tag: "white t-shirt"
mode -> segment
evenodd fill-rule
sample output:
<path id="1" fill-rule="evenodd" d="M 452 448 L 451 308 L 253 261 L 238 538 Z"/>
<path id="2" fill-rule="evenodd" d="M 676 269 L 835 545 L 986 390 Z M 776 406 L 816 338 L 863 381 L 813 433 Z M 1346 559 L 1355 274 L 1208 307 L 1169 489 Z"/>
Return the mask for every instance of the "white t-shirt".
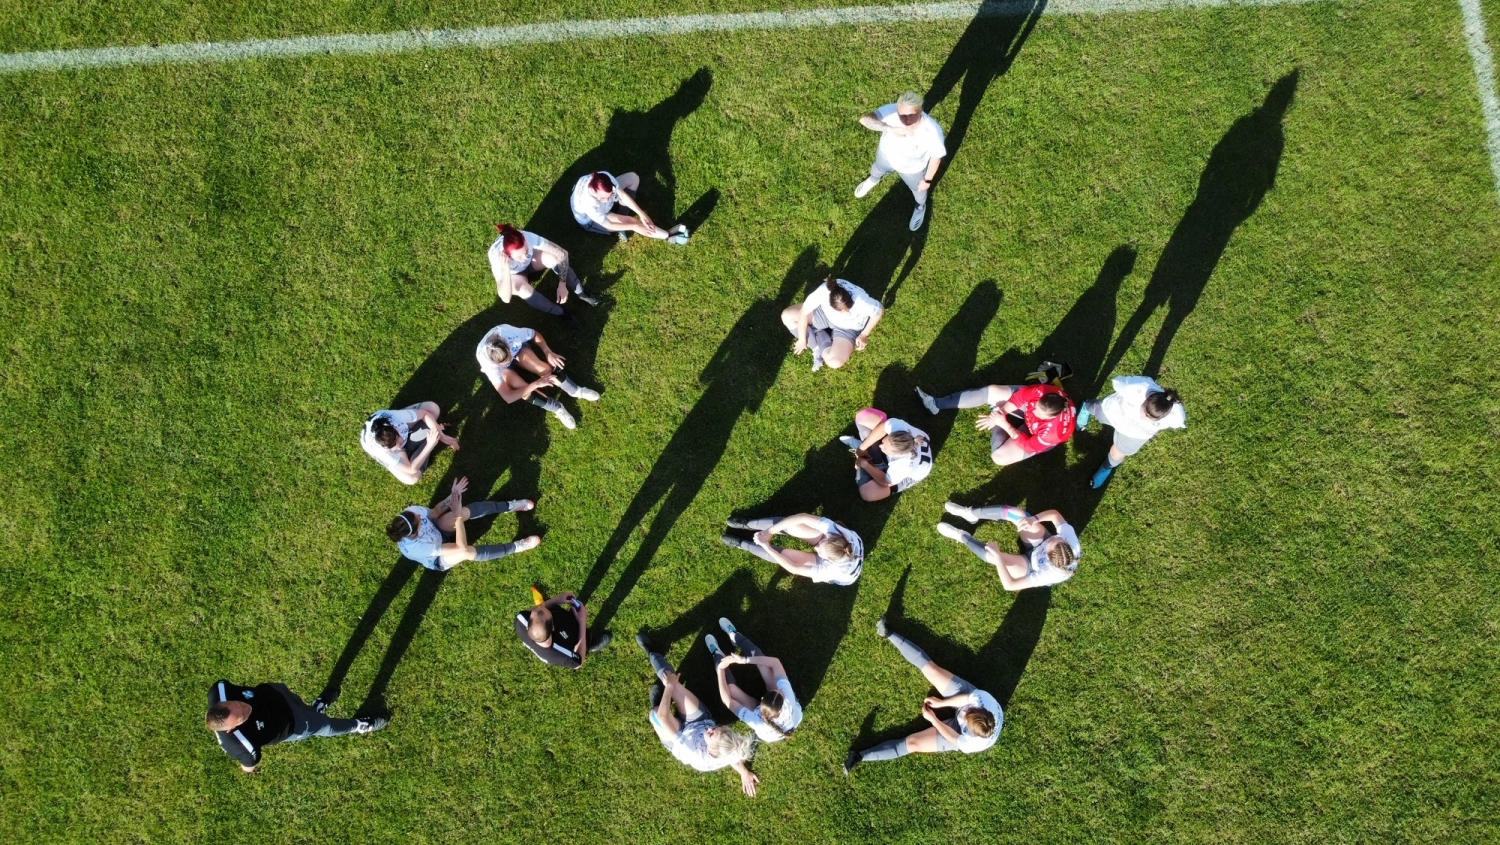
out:
<path id="1" fill-rule="evenodd" d="M 420 416 L 415 409 L 401 409 L 380 411 L 372 415 L 361 431 L 360 442 L 365 451 L 380 464 L 388 469 L 394 469 L 400 465 L 405 454 L 403 446 L 399 445 L 393 449 L 387 449 L 374 439 L 373 424 L 379 417 L 388 420 L 398 433 L 404 445 L 409 436 L 409 426 L 420 420 Z M 425 429 L 420 435 L 419 439 L 424 439 L 426 435 Z"/>
<path id="2" fill-rule="evenodd" d="M 1071 524 L 1065 523 L 1059 529 L 1055 536 L 1062 538 L 1072 550 L 1074 555 L 1074 564 L 1068 568 L 1058 568 L 1053 566 L 1048 559 L 1045 549 L 1049 544 L 1050 536 L 1032 549 L 1029 557 L 1030 573 L 1026 578 L 1027 587 L 1034 587 L 1055 585 L 1071 578 L 1075 571 L 1082 552 L 1078 536 Z"/>
<path id="3" fill-rule="evenodd" d="M 619 197 L 618 180 L 611 174 L 606 171 L 601 171 L 617 186 L 605 200 L 597 200 L 588 185 L 594 174 L 586 174 L 577 181 L 571 195 L 570 206 L 576 221 L 581 225 L 586 225 L 591 222 L 601 226 L 605 225 L 605 217 L 617 202 Z"/>
<path id="4" fill-rule="evenodd" d="M 525 244 L 525 252 L 520 259 L 513 258 L 503 249 L 503 236 L 496 239 L 489 249 L 488 254 L 492 270 L 497 277 L 503 272 L 514 274 L 522 274 L 530 268 L 536 248 L 550 244 L 546 239 L 528 231 L 521 231 Z"/>
<path id="5" fill-rule="evenodd" d="M 501 382 L 503 372 L 510 365 L 500 366 L 489 359 L 488 348 L 492 340 L 499 337 L 510 350 L 513 363 L 526 344 L 535 338 L 536 334 L 534 330 L 503 324 L 490 330 L 481 340 L 476 350 L 476 358 L 482 371 L 494 386 L 498 387 Z"/>
<path id="6" fill-rule="evenodd" d="M 999 737 L 1003 722 L 1003 712 L 997 700 L 988 691 L 976 690 L 969 694 L 968 702 L 956 709 L 955 714 L 959 736 L 954 744 L 964 753 L 969 754 L 981 752 L 993 746 Z M 994 716 L 995 726 L 994 731 L 987 737 L 981 737 L 972 733 L 964 718 L 965 712 L 976 707 L 987 711 Z"/>
<path id="7" fill-rule="evenodd" d="M 933 463 L 930 444 L 922 441 L 913 455 L 897 457 L 887 456 L 888 464 L 885 470 L 888 479 L 896 488 L 898 492 L 905 491 L 926 478 L 931 472 Z M 914 437 L 926 439 L 926 433 L 899 419 L 892 418 L 888 420 L 889 432 L 907 431 Z"/>
<path id="8" fill-rule="evenodd" d="M 789 680 L 781 679 L 776 682 L 776 689 L 780 691 L 784 698 L 784 703 L 781 712 L 774 721 L 783 731 L 790 732 L 800 725 L 804 713 L 796 698 Z M 768 743 L 781 741 L 785 736 L 770 726 L 760 713 L 758 708 L 738 708 L 736 712 L 737 717 L 754 731 L 761 740 Z"/>
<path id="9" fill-rule="evenodd" d="M 399 541 L 398 547 L 403 556 L 430 569 L 440 569 L 440 557 L 443 540 L 442 532 L 431 517 L 429 509 L 418 506 L 412 506 L 405 509 L 406 512 L 415 513 L 421 517 L 417 535 Z"/>
<path id="10" fill-rule="evenodd" d="M 708 751 L 706 735 L 707 731 L 717 726 L 711 718 L 706 717 L 683 724 L 682 730 L 669 740 L 663 737 L 663 743 L 676 759 L 700 772 L 710 772 L 730 766 L 733 761 L 711 755 Z M 654 711 L 650 718 L 656 719 Z"/>
<path id="11" fill-rule="evenodd" d="M 862 330 L 869 320 L 883 313 L 883 307 L 880 302 L 872 298 L 861 288 L 840 278 L 837 283 L 853 297 L 854 303 L 848 312 L 837 311 L 830 303 L 830 292 L 825 285 L 819 285 L 806 299 L 805 303 L 822 309 L 825 319 L 832 328 L 856 331 Z"/>
<path id="12" fill-rule="evenodd" d="M 1115 392 L 1100 402 L 1100 420 L 1125 436 L 1137 440 L 1148 440 L 1160 431 L 1166 429 L 1186 429 L 1185 409 L 1180 402 L 1175 404 L 1166 416 L 1159 420 L 1151 420 L 1144 414 L 1143 406 L 1148 394 L 1156 392 L 1163 392 L 1163 388 L 1148 376 L 1123 376 L 1112 379 L 1112 385 Z"/>
<path id="13" fill-rule="evenodd" d="M 901 174 L 924 172 L 930 159 L 946 157 L 945 133 L 936 121 L 925 112 L 915 126 L 906 127 L 901 123 L 896 104 L 892 103 L 877 109 L 874 113 L 876 118 L 887 125 L 912 129 L 911 133 L 903 137 L 890 132 L 882 132 L 878 150 L 888 164 Z"/>
<path id="14" fill-rule="evenodd" d="M 842 586 L 854 585 L 862 573 L 863 545 L 859 535 L 830 519 L 824 518 L 820 520 L 819 528 L 824 535 L 841 535 L 849 541 L 853 552 L 853 558 L 841 561 L 833 561 L 820 556 L 809 572 L 809 578 L 816 583 L 829 583 Z"/>

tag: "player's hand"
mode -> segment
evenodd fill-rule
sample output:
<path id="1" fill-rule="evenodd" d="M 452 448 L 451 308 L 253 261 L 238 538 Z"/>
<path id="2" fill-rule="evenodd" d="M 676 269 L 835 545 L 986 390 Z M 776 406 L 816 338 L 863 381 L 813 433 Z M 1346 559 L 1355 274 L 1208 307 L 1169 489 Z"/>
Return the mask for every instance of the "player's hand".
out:
<path id="1" fill-rule="evenodd" d="M 562 369 L 565 365 L 565 359 L 554 352 L 549 351 L 546 356 L 547 361 L 549 365 L 556 369 Z"/>
<path id="2" fill-rule="evenodd" d="M 772 540 L 772 536 L 768 530 L 757 531 L 752 540 L 759 545 L 766 547 L 770 545 Z"/>
<path id="3" fill-rule="evenodd" d="M 801 355 L 807 348 L 807 343 L 805 338 L 800 338 L 795 341 L 793 351 L 794 355 Z"/>
<path id="4" fill-rule="evenodd" d="M 258 766 L 248 766 L 241 765 L 242 772 L 254 774 L 258 772 Z"/>
<path id="5" fill-rule="evenodd" d="M 642 211 L 639 218 L 642 225 L 649 232 L 653 232 L 657 231 L 657 226 L 651 218 Z"/>
<path id="6" fill-rule="evenodd" d="M 558 286 L 556 296 L 556 300 L 558 304 L 565 304 L 569 295 L 569 290 L 565 280 L 560 280 Z"/>
<path id="7" fill-rule="evenodd" d="M 468 481 L 467 477 L 462 477 L 454 481 L 450 494 L 450 498 L 457 500 L 461 499 L 462 495 L 468 488 Z"/>
<path id="8" fill-rule="evenodd" d="M 1017 522 L 1018 531 L 1031 531 L 1040 528 L 1041 523 L 1036 517 L 1028 515 Z"/>
<path id="9" fill-rule="evenodd" d="M 856 351 L 864 351 L 867 347 L 868 343 L 868 339 L 865 335 L 858 335 L 855 339 L 853 344 Z"/>
<path id="10" fill-rule="evenodd" d="M 746 770 L 741 773 L 741 781 L 742 789 L 746 795 L 752 798 L 756 796 L 759 777 L 752 772 Z"/>
<path id="11" fill-rule="evenodd" d="M 666 686 L 670 687 L 679 685 L 679 677 L 677 673 L 672 671 L 663 673 L 663 680 Z"/>
<path id="12" fill-rule="evenodd" d="M 1003 422 L 1003 415 L 998 412 L 993 412 L 982 416 L 976 420 L 975 427 L 980 430 L 988 431 L 1002 426 Z"/>

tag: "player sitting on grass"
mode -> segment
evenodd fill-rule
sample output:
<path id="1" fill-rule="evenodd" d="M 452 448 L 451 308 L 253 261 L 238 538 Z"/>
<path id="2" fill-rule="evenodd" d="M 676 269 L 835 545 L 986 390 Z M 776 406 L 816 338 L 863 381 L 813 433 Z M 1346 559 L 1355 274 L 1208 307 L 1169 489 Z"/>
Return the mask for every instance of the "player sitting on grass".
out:
<path id="1" fill-rule="evenodd" d="M 1078 418 L 1078 428 L 1086 428 L 1092 418 L 1115 429 L 1113 442 L 1105 463 L 1100 466 L 1091 479 L 1091 487 L 1097 489 L 1105 484 L 1114 470 L 1125 458 L 1135 454 L 1155 435 L 1164 429 L 1186 429 L 1185 409 L 1176 391 L 1162 387 L 1148 376 L 1125 376 L 1112 379 L 1114 393 L 1100 400 L 1085 402 Z"/>
<path id="2" fill-rule="evenodd" d="M 435 402 L 423 402 L 403 409 L 378 411 L 369 417 L 361 433 L 361 444 L 365 451 L 404 484 L 415 485 L 428 466 L 432 454 L 440 442 L 455 450 L 459 449 L 458 441 L 446 434 L 446 426 L 438 421 L 440 410 Z"/>
<path id="3" fill-rule="evenodd" d="M 996 567 L 1004 589 L 1012 591 L 1057 584 L 1072 578 L 1081 556 L 1081 545 L 1075 529 L 1055 510 L 1048 510 L 1034 516 L 1019 508 L 1004 505 L 972 509 L 948 501 L 944 507 L 948 513 L 975 524 L 982 520 L 1005 520 L 1016 528 L 1025 555 L 1000 552 L 999 543 L 982 544 L 970 533 L 948 523 L 938 523 L 937 530 L 939 534 L 964 545 L 982 560 Z M 1051 523 L 1056 533 L 1047 530 L 1044 523 Z"/>
<path id="4" fill-rule="evenodd" d="M 588 640 L 586 607 L 573 593 L 563 593 L 518 614 L 515 623 L 516 636 L 544 663 L 576 669 L 581 668 L 588 654 L 595 653 L 607 647 L 613 637 L 605 632 L 590 644 Z"/>
<path id="5" fill-rule="evenodd" d="M 431 509 L 414 505 L 407 508 L 390 522 L 387 529 L 387 538 L 397 543 L 402 555 L 428 569 L 446 571 L 466 561 L 491 561 L 536 548 L 541 541 L 539 536 L 530 536 L 508 543 L 477 546 L 467 544 L 466 523 L 469 519 L 488 517 L 501 513 L 532 510 L 535 503 L 527 499 L 504 502 L 484 501 L 474 502 L 466 506 L 462 503 L 462 495 L 467 488 L 467 477 L 454 481 L 450 496 Z"/>
<path id="6" fill-rule="evenodd" d="M 991 431 L 991 456 L 996 465 L 1009 465 L 1054 448 L 1072 438 L 1076 421 L 1075 408 L 1063 390 L 1055 384 L 1033 384 L 1029 385 L 991 385 L 934 398 L 918 387 L 916 391 L 929 412 L 935 415 L 944 410 L 990 406 L 992 411 L 976 421 L 976 429 Z"/>
<path id="7" fill-rule="evenodd" d="M 508 224 L 497 224 L 499 236 L 489 248 L 488 257 L 497 287 L 497 294 L 502 302 L 509 303 L 513 296 L 518 296 L 531 307 L 561 318 L 573 328 L 577 323 L 562 307 L 572 293 L 588 305 L 597 306 L 600 300 L 585 293 L 581 281 L 570 265 L 568 252 L 556 244 L 540 236 Z M 550 269 L 559 276 L 555 303 L 536 291 L 532 284 Z"/>
<path id="8" fill-rule="evenodd" d="M 896 492 L 905 491 L 927 477 L 932 469 L 933 455 L 927 434 L 901 420 L 889 418 L 884 412 L 868 407 L 856 413 L 855 424 L 861 439 L 845 436 L 840 439 L 855 455 L 855 479 L 861 498 L 868 502 L 881 501 Z"/>
<path id="9" fill-rule="evenodd" d="M 830 275 L 803 302 L 786 308 L 781 315 L 782 321 L 795 338 L 794 353 L 798 355 L 810 347 L 813 351 L 812 370 L 816 371 L 824 365 L 837 369 L 847 363 L 855 351 L 863 351 L 867 346 L 870 335 L 883 316 L 883 306 L 856 285 Z"/>
<path id="10" fill-rule="evenodd" d="M 718 725 L 696 697 L 682 685 L 671 665 L 661 654 L 654 652 L 645 636 L 637 635 L 637 642 L 646 653 L 659 682 L 652 687 L 649 719 L 662 744 L 681 762 L 702 773 L 732 766 L 740 776 L 742 788 L 746 795 L 753 797 L 757 792 L 758 778 L 747 766 L 754 754 L 755 742 L 753 738 Z"/>
<path id="11" fill-rule="evenodd" d="M 579 386 L 561 372 L 566 360 L 552 350 L 543 336 L 534 330 L 503 324 L 490 330 L 481 340 L 476 350 L 476 358 L 482 371 L 504 401 L 510 404 L 523 399 L 551 413 L 568 429 L 576 429 L 576 419 L 556 400 L 541 392 L 544 387 L 557 386 L 567 395 L 586 401 L 598 401 L 601 395 L 595 390 Z M 522 374 L 523 370 L 539 376 L 535 381 L 527 382 Z"/>
<path id="12" fill-rule="evenodd" d="M 587 231 L 602 234 L 616 233 L 623 242 L 631 232 L 681 245 L 689 241 L 688 227 L 679 224 L 666 230 L 660 229 L 634 199 L 640 184 L 640 176 L 632 171 L 617 178 L 606 171 L 598 171 L 581 177 L 576 184 L 570 198 L 570 206 L 576 221 Z"/>
<path id="13" fill-rule="evenodd" d="M 713 657 L 722 703 L 765 742 L 778 742 L 789 737 L 802 721 L 803 712 L 780 660 L 766 655 L 727 619 L 720 617 L 719 624 L 729 638 L 732 647 L 740 649 L 742 654 L 724 654 L 713 635 L 708 635 L 704 641 Z M 733 665 L 749 665 L 757 668 L 767 692 L 758 701 L 737 685 L 730 672 Z"/>
<path id="14" fill-rule="evenodd" d="M 863 750 L 851 751 L 843 766 L 847 776 L 859 763 L 897 759 L 911 753 L 937 753 L 957 750 L 967 754 L 977 753 L 994 746 L 1003 725 L 1003 712 L 997 700 L 989 693 L 935 664 L 928 655 L 910 641 L 888 629 L 885 618 L 881 616 L 876 625 L 876 632 L 890 641 L 907 661 L 918 668 L 939 694 L 924 699 L 921 716 L 932 726 L 897 740 L 888 741 Z M 946 718 L 938 713 L 943 710 L 952 711 Z"/>
<path id="15" fill-rule="evenodd" d="M 750 541 L 725 533 L 720 539 L 726 546 L 746 551 L 762 559 L 776 564 L 791 574 L 806 577 L 817 583 L 829 583 L 844 586 L 856 583 L 862 571 L 863 547 L 861 539 L 856 533 L 833 520 L 803 513 L 785 517 L 764 517 L 750 520 L 730 519 L 726 524 L 731 528 L 756 532 Z M 772 543 L 773 537 L 782 534 L 813 544 L 813 552 L 783 548 Z"/>
<path id="16" fill-rule="evenodd" d="M 241 687 L 220 679 L 211 687 L 205 725 L 214 733 L 222 749 L 241 764 L 242 771 L 255 773 L 261 760 L 263 748 L 275 744 L 300 741 L 313 736 L 330 737 L 352 734 L 368 734 L 387 726 L 386 718 L 337 719 L 326 716 L 321 699 L 310 706 L 283 684 L 265 683 L 252 687 Z"/>

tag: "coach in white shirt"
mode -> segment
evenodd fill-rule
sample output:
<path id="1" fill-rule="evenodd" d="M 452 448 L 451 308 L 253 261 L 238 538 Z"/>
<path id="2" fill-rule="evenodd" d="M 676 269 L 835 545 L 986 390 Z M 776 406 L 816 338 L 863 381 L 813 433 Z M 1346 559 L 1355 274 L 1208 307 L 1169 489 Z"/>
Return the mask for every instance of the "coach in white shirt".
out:
<path id="1" fill-rule="evenodd" d="M 913 92 L 905 92 L 896 101 L 862 116 L 859 121 L 864 127 L 882 134 L 869 176 L 855 188 L 855 197 L 865 197 L 889 172 L 896 171 L 913 193 L 917 204 L 910 221 L 910 230 L 917 231 L 925 220 L 927 196 L 942 160 L 947 154 L 944 131 L 932 117 L 923 112 L 921 96 Z"/>

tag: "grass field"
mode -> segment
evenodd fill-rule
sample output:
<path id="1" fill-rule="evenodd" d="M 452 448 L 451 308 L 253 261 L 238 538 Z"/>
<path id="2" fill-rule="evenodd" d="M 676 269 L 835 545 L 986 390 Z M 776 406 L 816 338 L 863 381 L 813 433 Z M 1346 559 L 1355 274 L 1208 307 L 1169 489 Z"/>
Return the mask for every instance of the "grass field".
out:
<path id="1" fill-rule="evenodd" d="M 0 527 L 0 837 L 7 841 L 958 841 L 1496 841 L 1500 836 L 1496 414 L 1500 215 L 1457 4 L 1370 0 L 1132 15 L 730 34 L 401 55 L 0 76 L 0 229 L 5 245 L 0 396 L 14 424 Z M 1111 375 L 1155 369 L 1186 398 L 1190 428 L 1158 438 L 1097 494 L 1085 484 L 1109 444 L 1097 427 L 1056 452 L 997 473 L 968 413 L 928 418 L 911 391 L 1017 380 L 1043 357 L 1074 364 L 1074 395 L 1094 396 Z M 649 667 L 630 641 L 639 629 L 668 644 L 690 687 L 714 698 L 703 635 L 724 612 L 787 664 L 808 713 L 795 739 L 760 751 L 761 797 L 746 800 L 729 773 L 698 775 L 670 759 L 645 722 Z M 503 13 L 471 3 L 228 6 L 2 2 L 0 48 L 11 50 L 519 22 L 581 16 L 578 6 L 536 2 Z M 344 691 L 334 714 L 390 710 L 392 726 L 378 735 L 270 748 L 261 774 L 242 775 L 201 726 L 205 689 L 216 678 Z M 903 733 L 919 712 L 924 682 L 872 629 L 882 612 L 942 663 L 998 694 L 1007 712 L 994 749 L 838 770 L 848 748 Z M 1084 562 L 1070 583 L 1012 596 L 985 566 L 931 530 L 949 499 L 1059 508 L 1083 529 Z M 437 498 L 461 474 L 478 494 L 539 499 L 535 514 L 497 519 L 489 539 L 542 529 L 539 551 L 438 576 L 400 562 L 382 528 L 403 505 Z M 817 508 L 861 531 L 870 554 L 857 588 L 796 584 L 715 540 L 724 517 Z M 483 331 L 504 320 L 537 326 L 603 396 L 574 432 L 481 390 L 471 351 Z M 926 92 L 956 151 L 920 238 L 905 229 L 911 198 L 895 179 L 854 200 L 875 141 L 854 119 L 907 87 Z M 587 283 L 611 298 L 574 334 L 519 304 L 497 305 L 483 252 L 499 219 L 526 224 L 570 247 Z M 841 371 L 810 373 L 775 317 L 831 266 L 891 306 L 869 349 Z M 931 478 L 883 507 L 858 503 L 837 437 L 872 402 L 927 429 L 941 448 Z M 579 173 L 598 167 L 647 173 L 646 209 L 702 223 L 690 247 L 585 237 L 567 217 L 565 193 Z M 404 489 L 361 453 L 356 432 L 369 411 L 432 398 L 461 422 L 462 451 L 442 454 L 419 488 Z M 582 592 L 617 642 L 576 674 L 540 665 L 514 638 L 511 622 L 532 583 Z M 746 10 L 749 4 L 607 4 L 588 16 Z"/>

